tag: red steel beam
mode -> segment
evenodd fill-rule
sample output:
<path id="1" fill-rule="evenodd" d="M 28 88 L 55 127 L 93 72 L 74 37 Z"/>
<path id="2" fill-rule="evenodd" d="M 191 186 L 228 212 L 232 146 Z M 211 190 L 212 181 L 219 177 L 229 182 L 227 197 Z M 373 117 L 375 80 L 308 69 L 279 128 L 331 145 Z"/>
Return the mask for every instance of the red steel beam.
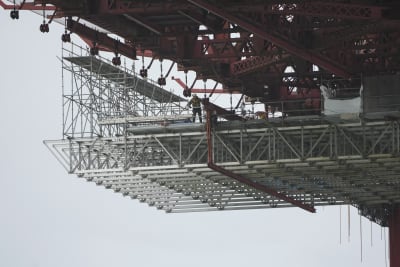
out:
<path id="1" fill-rule="evenodd" d="M 347 78 L 352 75 L 345 69 L 335 64 L 328 59 L 314 52 L 309 50 L 305 50 L 296 46 L 257 27 L 229 13 L 224 10 L 217 7 L 211 4 L 205 2 L 201 0 L 187 0 L 187 1 L 216 15 L 239 26 L 245 30 L 253 33 L 258 36 L 271 42 L 284 49 L 288 52 L 299 57 L 309 61 L 329 71 L 338 76 Z"/>
<path id="2" fill-rule="evenodd" d="M 12 9 L 21 10 L 32 10 L 30 11 L 37 10 L 43 10 L 43 9 L 47 11 L 50 10 L 56 10 L 56 8 L 55 6 L 51 6 L 35 5 L 35 3 L 33 2 L 26 2 L 22 5 L 17 4 L 17 5 L 14 6 L 13 4 L 7 4 L 2 0 L 0 0 L 0 5 L 3 9 L 8 10 L 14 10 Z"/>
<path id="3" fill-rule="evenodd" d="M 261 52 L 256 50 L 254 47 L 250 47 L 252 43 L 254 38 L 238 38 L 216 39 L 208 39 L 207 36 L 203 36 L 201 40 L 196 40 L 193 49 L 194 53 L 193 54 L 194 58 L 224 59 L 228 59 L 232 58 L 236 59 L 242 57 L 255 56 Z M 249 47 L 246 52 L 244 47 Z"/>
<path id="4" fill-rule="evenodd" d="M 236 6 L 231 10 L 238 11 L 254 12 L 262 14 L 273 14 L 290 15 L 311 16 L 318 17 L 339 18 L 355 20 L 361 20 L 382 19 L 384 13 L 388 8 L 386 7 L 350 4 L 346 3 L 332 3 L 312 1 L 308 2 L 304 1 L 303 3 L 289 4 L 254 5 L 248 6 Z"/>
<path id="5" fill-rule="evenodd" d="M 305 3 L 299 5 L 299 10 L 302 15 L 320 16 L 340 18 L 353 19 L 378 19 L 382 18 L 383 11 L 388 8 L 383 7 L 371 6 L 349 4 L 318 2 L 313 2 L 309 3 L 305 2 Z"/>
<path id="6" fill-rule="evenodd" d="M 389 232 L 389 251 L 390 263 L 390 267 L 399 267 L 400 265 L 400 205 L 397 205 L 389 218 L 388 222 Z"/>
<path id="7" fill-rule="evenodd" d="M 220 173 L 225 175 L 238 181 L 249 186 L 266 193 L 277 198 L 292 204 L 307 211 L 314 213 L 316 212 L 315 208 L 300 201 L 298 201 L 279 192 L 274 189 L 270 188 L 266 186 L 252 181 L 252 180 L 248 179 L 241 175 L 232 172 L 226 169 L 216 165 L 212 162 L 208 162 L 208 167 L 213 170 Z"/>
<path id="8" fill-rule="evenodd" d="M 124 14 L 124 16 L 128 19 L 145 28 L 158 35 L 162 35 L 163 31 L 163 30 L 158 27 L 157 25 L 154 25 L 150 22 L 145 19 L 145 18 L 138 15 L 134 15 Z"/>
<path id="9" fill-rule="evenodd" d="M 274 64 L 287 58 L 291 56 L 287 54 L 285 54 L 281 56 L 277 55 L 268 56 L 259 57 L 261 56 L 252 57 L 235 62 L 231 63 L 230 67 L 231 73 L 231 74 L 236 75 L 241 75 L 249 73 L 261 68 Z"/>
<path id="10" fill-rule="evenodd" d="M 157 14 L 171 12 L 176 12 L 180 10 L 186 10 L 193 9 L 190 4 L 185 3 L 181 1 L 164 1 L 160 3 L 152 3 L 150 4 L 146 2 L 142 2 L 142 3 L 134 1 L 123 1 L 117 0 L 119 1 L 114 1 L 114 5 L 109 5 L 107 1 L 102 1 L 97 11 L 100 14 L 142 14 L 145 12 L 151 14 Z M 96 0 L 90 0 L 92 1 L 99 2 Z"/>
<path id="11" fill-rule="evenodd" d="M 212 125 L 211 120 L 211 114 L 212 110 L 207 106 L 207 101 L 205 101 L 206 105 L 206 117 L 207 121 L 206 123 L 207 135 L 208 157 L 208 167 L 213 170 L 217 172 L 227 176 L 242 183 L 261 191 L 301 208 L 310 212 L 315 213 L 316 211 L 314 207 L 292 198 L 286 195 L 281 193 L 274 189 L 269 187 L 253 181 L 244 177 L 244 176 L 234 173 L 224 168 L 217 165 L 213 162 L 213 153 L 211 129 Z"/>
<path id="12" fill-rule="evenodd" d="M 203 93 L 210 94 L 208 93 L 225 94 L 239 94 L 242 92 L 236 91 L 232 91 L 225 89 L 205 89 L 197 88 L 193 88 L 189 90 L 193 93 L 197 93 L 199 94 Z M 184 89 L 188 89 L 189 87 L 180 79 L 175 77 L 171 77 L 172 81 L 173 80 Z"/>
<path id="13" fill-rule="evenodd" d="M 136 48 L 121 42 L 108 36 L 104 33 L 99 32 L 88 27 L 76 21 L 70 20 L 67 24 L 68 30 L 79 35 L 83 39 L 88 41 L 91 40 L 96 43 L 100 46 L 112 52 L 116 52 L 134 60 L 136 59 Z"/>

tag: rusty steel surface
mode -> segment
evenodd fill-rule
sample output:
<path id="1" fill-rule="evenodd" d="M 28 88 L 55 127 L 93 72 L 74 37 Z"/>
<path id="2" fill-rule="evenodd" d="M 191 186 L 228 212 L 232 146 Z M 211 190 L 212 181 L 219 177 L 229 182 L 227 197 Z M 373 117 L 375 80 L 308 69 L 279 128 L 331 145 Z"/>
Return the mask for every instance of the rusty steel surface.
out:
<path id="1" fill-rule="evenodd" d="M 143 53 L 159 59 L 169 59 L 177 63 L 180 70 L 195 70 L 200 79 L 213 79 L 221 83 L 228 90 L 239 90 L 250 97 L 260 97 L 266 101 L 286 99 L 293 91 L 300 92 L 302 98 L 310 97 L 309 92 L 313 89 L 319 89 L 321 79 L 328 80 L 334 77 L 344 78 L 349 83 L 342 88 L 358 86 L 354 79 L 373 74 L 392 74 L 400 71 L 400 4 L 394 0 L 378 1 L 264 1 L 225 1 L 205 0 L 151 1 L 147 0 L 129 1 L 116 0 L 112 1 L 86 1 L 45 0 L 32 2 L 26 1 L 16 8 L 56 10 L 51 18 L 67 18 L 67 30 L 77 34 L 90 45 L 96 45 L 102 49 L 115 52 L 134 59 Z M 14 8 L 2 1 L 1 6 L 6 9 Z M 117 34 L 122 40 L 111 37 L 107 33 Z"/>
<path id="2" fill-rule="evenodd" d="M 194 70 L 197 74 L 197 79 L 212 79 L 222 84 L 224 88 L 221 92 L 238 92 L 265 103 L 284 100 L 295 109 L 297 114 L 288 115 L 317 115 L 320 108 L 320 89 L 321 83 L 334 91 L 334 97 L 350 97 L 359 94 L 360 82 L 366 77 L 375 75 L 392 75 L 400 72 L 400 5 L 398 1 L 391 0 L 373 1 L 352 0 L 346 1 L 275 1 L 180 0 L 176 1 L 120 0 L 95 1 L 38 0 L 34 1 L 23 1 L 16 5 L 0 0 L 0 6 L 5 9 L 18 10 L 47 10 L 46 19 L 50 21 L 54 19 L 65 20 L 66 33 L 76 33 L 90 46 L 135 59 L 143 55 L 150 56 L 154 59 L 168 59 L 178 64 L 178 70 L 185 71 Z M 311 113 L 303 112 L 309 101 L 305 100 L 312 100 L 309 109 Z M 225 113 L 215 108 L 218 115 Z M 300 105 L 295 105 L 293 101 L 298 101 Z"/>

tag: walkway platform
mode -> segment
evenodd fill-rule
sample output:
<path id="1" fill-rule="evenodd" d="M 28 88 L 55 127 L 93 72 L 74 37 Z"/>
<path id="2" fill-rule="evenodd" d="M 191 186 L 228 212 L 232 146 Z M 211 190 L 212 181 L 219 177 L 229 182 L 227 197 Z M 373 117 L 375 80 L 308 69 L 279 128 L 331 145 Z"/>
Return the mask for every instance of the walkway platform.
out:
<path id="1" fill-rule="evenodd" d="M 352 204 L 357 207 L 363 215 L 383 226 L 387 226 L 387 218 L 392 205 L 400 203 L 400 120 L 353 121 L 332 119 L 315 116 L 302 120 L 277 120 L 225 121 L 214 125 L 212 131 L 212 153 L 215 164 L 256 183 L 274 190 L 304 204 L 313 206 Z M 205 123 L 178 123 L 163 126 L 127 127 L 127 135 L 115 137 L 75 138 L 45 142 L 51 151 L 69 172 L 122 194 L 149 204 L 167 212 L 188 212 L 203 211 L 293 207 L 294 205 L 257 189 L 237 181 L 208 167 L 207 160 L 208 149 Z"/>
<path id="2" fill-rule="evenodd" d="M 121 70 L 121 69 L 93 56 L 76 56 L 74 57 L 64 57 L 63 59 L 68 61 L 104 78 L 115 83 L 126 83 L 126 87 L 134 88 L 138 93 L 142 95 L 150 98 L 160 103 L 179 102 L 183 102 L 187 101 L 187 100 L 171 92 L 170 92 L 155 84 L 151 83 L 132 74 Z"/>

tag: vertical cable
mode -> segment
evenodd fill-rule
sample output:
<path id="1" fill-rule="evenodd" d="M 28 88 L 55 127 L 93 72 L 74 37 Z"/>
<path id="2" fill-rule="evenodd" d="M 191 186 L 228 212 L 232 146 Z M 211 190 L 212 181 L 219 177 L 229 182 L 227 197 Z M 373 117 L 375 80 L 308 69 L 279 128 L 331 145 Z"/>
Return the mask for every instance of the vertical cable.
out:
<path id="1" fill-rule="evenodd" d="M 362 217 L 363 216 L 359 215 L 360 221 L 360 259 L 361 263 L 363 259 L 362 238 Z"/>
<path id="2" fill-rule="evenodd" d="M 187 83 L 188 85 L 187 74 L 187 70 L 184 71 L 185 75 L 185 90 L 189 89 L 188 88 Z"/>
<path id="3" fill-rule="evenodd" d="M 45 24 L 45 20 L 46 16 L 45 11 L 45 3 L 42 4 L 43 8 L 43 24 Z"/>
<path id="4" fill-rule="evenodd" d="M 342 211 L 341 206 L 339 206 L 340 210 L 340 214 L 339 219 L 340 217 L 339 228 L 340 228 L 339 231 L 340 229 L 339 234 L 340 234 L 339 237 L 339 241 L 341 245 L 342 241 L 341 237 L 342 229 L 342 223 L 341 225 L 342 219 Z"/>
<path id="5" fill-rule="evenodd" d="M 348 242 L 350 242 L 350 205 L 348 205 Z"/>
<path id="6" fill-rule="evenodd" d="M 204 99 L 206 99 L 206 90 L 207 92 L 206 87 L 206 81 L 208 80 L 204 79 L 203 78 L 204 88 Z"/>
<path id="7" fill-rule="evenodd" d="M 371 248 L 373 245 L 373 229 L 372 231 L 373 225 L 371 220 L 370 223 L 370 227 L 371 225 L 370 229 L 371 243 Z"/>
<path id="8" fill-rule="evenodd" d="M 384 240 L 384 248 L 385 254 L 384 252 L 385 256 L 384 254 L 385 258 L 385 265 L 386 267 L 388 266 L 387 263 L 388 265 L 387 260 L 387 247 L 386 236 L 386 232 L 385 228 L 383 229 L 384 233 L 383 232 Z"/>
<path id="9" fill-rule="evenodd" d="M 232 93 L 230 93 L 230 110 L 232 111 L 233 110 L 233 106 Z"/>
<path id="10" fill-rule="evenodd" d="M 161 77 L 163 77 L 163 68 L 162 61 L 164 61 L 160 58 L 159 60 L 160 64 L 160 69 Z"/>

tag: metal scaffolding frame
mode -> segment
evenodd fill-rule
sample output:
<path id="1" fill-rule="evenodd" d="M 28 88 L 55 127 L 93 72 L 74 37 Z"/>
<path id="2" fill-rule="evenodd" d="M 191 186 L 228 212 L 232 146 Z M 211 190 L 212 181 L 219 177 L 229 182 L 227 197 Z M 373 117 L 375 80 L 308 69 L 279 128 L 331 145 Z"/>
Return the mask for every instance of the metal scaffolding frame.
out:
<path id="1" fill-rule="evenodd" d="M 207 110 L 207 124 L 185 123 L 191 116 L 183 107 L 185 100 L 147 80 L 140 79 L 135 73 L 125 67 L 115 67 L 103 58 L 85 55 L 83 48 L 76 49 L 74 45 L 71 50 L 63 49 L 63 140 L 45 141 L 49 149 L 68 172 L 168 212 L 184 212 L 292 207 L 297 206 L 313 212 L 314 206 L 350 204 L 356 206 L 362 215 L 385 227 L 394 207 L 400 203 L 400 121 L 397 117 L 369 119 L 352 116 L 346 119 L 339 116 L 311 116 L 228 121 L 211 119 L 213 105 L 204 102 Z"/>
<path id="2" fill-rule="evenodd" d="M 108 60 L 99 56 L 91 56 L 88 49 L 73 44 L 63 46 L 62 52 L 63 102 L 63 137 L 113 136 L 123 134 L 124 130 L 122 126 L 114 123 L 116 121 L 124 121 L 128 118 L 142 124 L 149 120 L 143 117 L 149 117 L 183 119 L 188 117 L 187 111 L 182 107 L 186 100 L 164 89 L 150 79 L 142 79 L 134 71 L 134 65 L 131 69 L 125 66 L 115 66 Z"/>
<path id="3" fill-rule="evenodd" d="M 386 225 L 386 219 L 392 204 L 400 202 L 400 182 L 398 175 L 400 168 L 400 125 L 398 121 L 384 121 L 335 123 L 319 119 L 300 124 L 293 121 L 283 125 L 281 120 L 267 122 L 262 120 L 238 122 L 221 122 L 214 126 L 212 131 L 213 153 L 215 163 L 236 174 L 244 176 L 254 182 L 267 186 L 292 198 L 312 206 L 350 204 L 357 206 L 364 215 L 382 225 Z M 207 140 L 205 127 L 192 124 L 172 125 L 153 127 L 152 132 L 140 127 L 127 128 L 127 134 L 120 137 L 72 138 L 46 143 L 60 161 L 69 172 L 127 195 L 170 212 L 221 210 L 278 207 L 289 207 L 293 205 L 228 177 L 207 167 Z"/>

